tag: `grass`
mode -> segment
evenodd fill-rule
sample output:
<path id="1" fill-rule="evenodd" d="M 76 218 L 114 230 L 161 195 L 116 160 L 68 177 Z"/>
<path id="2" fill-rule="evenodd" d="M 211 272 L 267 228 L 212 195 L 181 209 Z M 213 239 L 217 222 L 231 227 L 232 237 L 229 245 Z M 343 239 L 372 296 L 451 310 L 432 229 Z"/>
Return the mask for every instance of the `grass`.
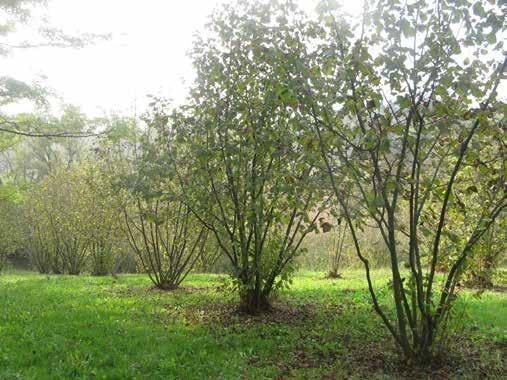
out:
<path id="1" fill-rule="evenodd" d="M 345 279 L 323 280 L 323 273 L 305 272 L 298 275 L 290 289 L 278 293 L 276 303 L 277 311 L 266 316 L 248 317 L 232 312 L 237 296 L 222 287 L 222 276 L 198 274 L 190 275 L 183 288 L 172 293 L 153 290 L 147 278 L 141 275 L 124 275 L 115 280 L 109 277 L 44 276 L 32 273 L 10 273 L 0 276 L 0 379 L 181 379 L 346 378 L 453 377 L 466 378 L 501 377 L 505 370 L 507 331 L 507 297 L 505 293 L 487 292 L 477 299 L 472 292 L 462 292 L 458 303 L 455 342 L 448 351 L 449 360 L 440 367 L 423 372 L 402 367 L 390 338 L 372 310 L 361 270 L 345 272 Z M 377 270 L 374 274 L 376 285 L 381 286 L 387 282 L 387 272 Z"/>

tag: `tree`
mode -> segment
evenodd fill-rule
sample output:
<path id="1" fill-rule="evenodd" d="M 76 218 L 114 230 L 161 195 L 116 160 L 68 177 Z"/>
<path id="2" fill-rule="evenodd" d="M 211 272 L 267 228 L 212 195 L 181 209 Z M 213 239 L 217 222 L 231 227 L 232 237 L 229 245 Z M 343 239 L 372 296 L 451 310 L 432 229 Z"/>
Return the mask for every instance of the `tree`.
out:
<path id="1" fill-rule="evenodd" d="M 23 228 L 20 216 L 21 216 L 20 195 L 16 188 L 7 183 L 3 185 L 0 181 L 0 272 L 1 272 L 6 263 L 8 254 L 13 253 L 20 247 L 23 237 Z"/>
<path id="2" fill-rule="evenodd" d="M 93 149 L 96 140 L 75 138 L 47 137 L 27 138 L 12 134 L 4 134 L 5 141 L 11 140 L 12 143 L 6 144 L 2 156 L 4 164 L 0 172 L 3 180 L 8 182 L 23 192 L 30 188 L 35 187 L 49 175 L 62 175 L 61 172 L 81 170 L 80 175 L 84 181 L 80 182 L 87 194 L 95 195 L 86 199 L 88 203 L 86 213 L 90 222 L 88 234 L 97 234 L 91 227 L 99 225 L 110 232 L 108 228 L 112 226 L 114 218 L 105 215 L 112 212 L 111 207 L 115 207 L 114 197 L 109 196 L 111 188 L 106 186 L 101 175 L 102 171 L 94 164 Z M 22 244 L 30 256 L 33 265 L 43 273 L 53 271 L 57 273 L 64 271 L 61 256 L 52 253 L 49 229 L 44 226 L 43 200 L 38 198 L 36 193 L 34 200 L 40 200 L 38 207 L 30 196 L 25 209 L 26 223 L 26 237 Z M 91 122 L 76 106 L 66 106 L 61 117 L 44 116 L 44 124 L 49 125 L 56 136 L 61 132 L 83 137 L 87 133 Z M 98 262 L 94 258 L 106 258 L 103 253 L 97 256 L 97 251 L 104 251 L 103 244 L 94 243 L 90 246 L 91 264 Z M 34 120 L 41 120 L 41 117 L 29 114 L 15 116 L 15 120 L 21 120 L 25 123 Z M 118 234 L 107 236 L 107 246 L 117 242 L 115 238 Z M 103 264 L 109 266 L 114 264 L 112 252 Z M 4 223 L 17 224 L 14 219 Z M 53 177 L 43 183 L 57 180 Z M 105 124 L 107 120 L 100 120 L 100 124 Z M 99 271 L 104 274 L 105 266 Z M 93 214 L 97 219 L 90 219 Z M 109 224 L 107 229 L 104 220 Z M 72 191 L 77 191 L 74 187 Z"/>
<path id="3" fill-rule="evenodd" d="M 99 160 L 82 164 L 78 173 L 81 179 L 80 188 L 74 190 L 84 192 L 84 206 L 82 210 L 81 225 L 82 233 L 88 237 L 89 241 L 88 253 L 91 273 L 93 275 L 104 275 L 111 274 L 115 275 L 117 266 L 122 260 L 122 255 L 125 255 L 124 248 L 126 242 L 122 229 L 122 206 L 125 201 L 126 194 L 113 187 L 103 162 Z"/>
<path id="4" fill-rule="evenodd" d="M 166 148 L 170 153 L 173 144 L 174 134 L 163 130 L 168 119 L 158 102 L 154 100 L 152 112 L 144 115 L 143 119 L 146 124 L 146 130 L 138 138 L 139 145 L 134 154 L 129 156 L 128 165 L 123 167 L 123 173 L 117 177 L 119 184 L 129 193 L 123 204 L 124 228 L 130 244 L 139 259 L 141 267 L 148 275 L 156 287 L 166 290 L 173 290 L 179 287 L 182 282 L 194 267 L 198 260 L 202 259 L 206 246 L 208 231 L 197 220 L 185 203 L 173 169 L 175 157 L 169 157 Z"/>
<path id="5" fill-rule="evenodd" d="M 47 248 L 51 250 L 51 268 L 54 273 L 65 273 L 77 275 L 85 268 L 89 238 L 83 234 L 83 225 L 86 191 L 82 185 L 82 179 L 79 174 L 68 169 L 57 168 L 36 185 L 27 198 L 27 216 L 32 226 L 31 233 L 37 234 L 30 237 L 32 248 L 37 249 Z M 37 250 L 37 260 L 42 258 Z M 40 268 L 43 266 L 35 264 Z"/>
<path id="6" fill-rule="evenodd" d="M 457 179 L 465 166 L 472 165 L 486 137 L 492 134 L 495 113 L 505 113 L 505 104 L 497 98 L 498 83 L 505 72 L 506 60 L 496 64 L 503 42 L 496 39 L 505 29 L 504 16 L 496 6 L 475 2 L 419 1 L 402 3 L 393 0 L 365 1 L 363 20 L 356 29 L 339 14 L 336 1 L 322 1 L 319 7 L 322 44 L 308 65 L 299 65 L 300 82 L 294 89 L 312 122 L 336 197 L 342 207 L 357 255 L 364 264 L 368 286 L 375 309 L 409 361 L 429 362 L 435 353 L 434 348 L 455 297 L 455 287 L 476 245 L 506 208 L 505 177 L 496 175 L 501 184 L 495 198 L 477 205 L 474 215 L 468 215 L 469 235 L 458 240 L 449 219 L 449 211 L 458 201 L 454 195 Z M 390 256 L 394 313 L 381 300 L 372 283 L 369 262 L 362 251 L 357 230 L 371 219 L 381 232 Z M 453 243 L 457 253 L 444 277 L 440 291 L 436 291 L 436 269 L 442 258 L 442 247 Z M 344 177 L 361 200 L 359 209 L 346 204 L 347 195 L 339 185 Z M 402 261 L 408 260 L 409 272 L 403 273 Z"/>
<path id="7" fill-rule="evenodd" d="M 81 48 L 95 42 L 108 38 L 108 36 L 91 34 L 70 35 L 47 24 L 44 17 L 39 18 L 33 17 L 35 9 L 45 7 L 47 0 L 9 0 L 0 3 L 0 7 L 3 17 L 0 27 L 0 58 L 13 53 L 17 50 L 45 47 L 76 48 Z M 28 101 L 38 107 L 46 105 L 50 94 L 49 90 L 37 83 L 27 83 L 12 77 L 6 73 L 0 73 L 0 106 L 24 101 Z M 56 132 L 51 130 L 51 125 L 46 124 L 43 118 L 20 119 L 11 117 L 0 111 L 0 139 L 4 138 L 3 134 L 11 134 L 34 137 L 77 137 L 89 135 L 64 130 Z M 25 33 L 16 33 L 21 30 L 30 31 L 32 36 L 29 41 L 21 39 Z"/>
<path id="8" fill-rule="evenodd" d="M 506 243 L 507 238 L 505 233 L 506 229 L 506 218 L 504 217 L 497 221 L 484 235 L 478 244 L 473 247 L 473 252 L 470 258 L 466 263 L 466 268 L 464 276 L 464 285 L 470 287 L 476 287 L 480 289 L 490 289 L 494 287 L 494 282 L 495 276 L 499 271 L 502 260 L 505 258 L 506 247 Z"/>
<path id="9" fill-rule="evenodd" d="M 334 231 L 333 243 L 329 253 L 330 259 L 330 269 L 328 274 L 328 278 L 341 278 L 340 270 L 342 266 L 342 260 L 344 252 L 344 248 L 346 248 L 345 243 L 347 236 L 347 227 L 345 223 L 342 223 L 342 219 L 339 219 L 337 224 L 336 231 Z"/>
<path id="10" fill-rule="evenodd" d="M 57 273 L 79 274 L 88 267 L 93 275 L 103 275 L 114 272 L 116 263 L 119 259 L 118 254 L 122 247 L 121 216 L 121 207 L 125 196 L 111 186 L 100 163 L 85 162 L 62 168 L 57 167 L 37 184 L 29 194 L 25 207 L 29 230 L 27 245 L 34 265 L 43 273 L 50 271 Z"/>
<path id="11" fill-rule="evenodd" d="M 205 39 L 200 39 L 194 47 L 192 55 L 197 75 L 189 105 L 169 120 L 168 130 L 174 130 L 179 141 L 178 150 L 169 152 L 186 158 L 186 165 L 177 169 L 186 202 L 197 217 L 212 233 L 221 249 L 228 258 L 233 268 L 232 276 L 239 289 L 241 310 L 253 314 L 270 309 L 270 296 L 273 290 L 287 284 L 295 267 L 294 259 L 301 251 L 301 244 L 306 235 L 315 228 L 322 210 L 326 207 L 327 199 L 320 189 L 321 176 L 317 167 L 320 157 L 306 147 L 316 139 L 301 126 L 306 121 L 296 112 L 297 101 L 290 87 L 299 40 L 300 13 L 291 13 L 295 8 L 291 2 L 277 3 L 242 2 L 236 7 L 225 6 L 215 16 Z"/>
<path id="12" fill-rule="evenodd" d="M 26 26 L 29 19 L 30 19 L 33 7 L 43 5 L 46 1 L 36 0 L 14 0 L 0 3 L 0 9 L 5 17 L 0 24 L 0 57 L 6 56 L 16 49 L 20 47 L 26 43 L 21 44 L 11 43 L 10 38 L 15 34 L 17 27 Z M 6 73 L 0 74 L 0 105 L 2 106 L 23 100 L 27 100 L 39 105 L 44 103 L 45 92 L 41 87 L 36 84 L 29 84 L 11 77 Z M 5 132 L 15 128 L 18 124 L 5 115 L 0 114 L 0 131 Z"/>
<path id="13" fill-rule="evenodd" d="M 45 136 L 37 137 L 18 137 L 16 145 L 8 148 L 4 153 L 4 158 L 8 165 L 5 172 L 11 175 L 17 184 L 25 185 L 41 179 L 54 169 L 60 167 L 68 167 L 82 162 L 89 156 L 94 140 L 90 137 L 95 135 L 95 131 L 90 128 L 95 128 L 98 123 L 102 124 L 106 121 L 94 121 L 85 116 L 78 107 L 68 105 L 63 108 L 63 114 L 59 117 L 24 114 L 17 115 L 14 119 L 24 124 L 29 123 L 36 125 L 43 124 L 49 127 L 55 135 L 66 134 L 66 138 Z M 81 138 L 88 135 L 89 139 Z M 6 136 L 13 136 L 11 133 Z"/>
<path id="14" fill-rule="evenodd" d="M 29 209 L 24 209 L 24 219 L 27 223 L 27 227 L 26 236 L 24 240 L 24 246 L 26 249 L 32 267 L 42 274 L 56 273 L 60 273 L 63 271 L 59 258 L 53 250 L 51 244 L 50 231 L 45 230 L 37 219 L 35 210 Z"/>
<path id="15" fill-rule="evenodd" d="M 196 227 L 193 215 L 183 202 L 165 199 L 148 200 L 138 198 L 133 201 L 136 205 L 125 211 L 125 224 L 130 244 L 140 260 L 142 267 L 156 287 L 165 290 L 172 290 L 177 289 L 195 265 L 197 261 L 202 255 L 206 246 L 207 230 L 203 227 Z"/>
<path id="16" fill-rule="evenodd" d="M 467 153 L 467 160 L 463 161 L 462 169 L 457 175 L 452 194 L 454 201 L 448 206 L 449 219 L 452 220 L 454 233 L 452 241 L 442 246 L 443 258 L 448 257 L 437 264 L 441 267 L 449 269 L 455 259 L 459 256 L 460 250 L 465 243 L 464 238 L 472 233 L 474 226 L 468 221 L 480 218 L 485 205 L 494 205 L 504 194 L 506 163 L 505 157 L 507 152 L 504 139 L 505 123 L 505 117 L 496 112 L 489 117 L 487 133 L 476 135 L 472 143 L 474 150 Z M 463 283 L 470 286 L 485 288 L 493 288 L 493 277 L 506 248 L 504 225 L 506 221 L 505 216 L 501 214 L 472 249 L 469 259 L 463 265 Z"/>

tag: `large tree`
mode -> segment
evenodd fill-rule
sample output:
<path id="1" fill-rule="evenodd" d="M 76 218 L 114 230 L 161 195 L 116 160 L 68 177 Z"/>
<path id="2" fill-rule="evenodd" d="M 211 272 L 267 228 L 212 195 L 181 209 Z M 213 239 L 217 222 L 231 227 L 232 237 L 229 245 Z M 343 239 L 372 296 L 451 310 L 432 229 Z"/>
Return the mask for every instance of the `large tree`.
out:
<path id="1" fill-rule="evenodd" d="M 291 2 L 278 3 L 240 2 L 237 7 L 226 6 L 215 14 L 206 35 L 195 44 L 192 55 L 197 75 L 189 103 L 179 116 L 175 116 L 173 125 L 181 141 L 179 154 L 186 157 L 185 175 L 180 172 L 181 186 L 186 189 L 186 200 L 197 217 L 213 234 L 223 252 L 229 259 L 234 269 L 232 275 L 239 289 L 241 310 L 252 313 L 268 309 L 271 292 L 286 283 L 295 268 L 294 258 L 299 254 L 304 237 L 315 228 L 317 220 L 326 200 L 321 191 L 321 178 L 317 166 L 319 157 L 307 147 L 315 140 L 302 126 L 305 120 L 296 111 L 296 100 L 290 87 L 301 30 L 300 16 Z"/>
<path id="2" fill-rule="evenodd" d="M 506 205 L 505 180 L 502 163 L 481 166 L 488 178 L 495 177 L 495 196 L 472 206 L 474 211 L 467 215 L 467 235 L 459 238 L 447 214 L 460 202 L 454 191 L 459 177 L 468 166 L 476 167 L 481 149 L 500 142 L 496 137 L 501 129 L 496 114 L 505 115 L 505 104 L 496 96 L 500 80 L 505 75 L 506 61 L 501 55 L 502 41 L 498 38 L 505 29 L 504 15 L 493 3 L 461 1 L 416 1 L 402 2 L 394 0 L 366 1 L 362 21 L 356 27 L 340 15 L 336 2 L 329 0 L 320 3 L 321 45 L 309 64 L 300 66 L 301 80 L 296 88 L 306 113 L 312 121 L 336 196 L 342 207 L 358 256 L 364 262 L 369 289 L 375 308 L 408 360 L 425 362 L 430 360 L 454 298 L 455 288 L 465 264 L 473 253 L 473 248 L 498 217 L 503 215 Z M 361 223 L 373 221 L 381 233 L 390 258 L 392 277 L 393 314 L 380 297 L 371 280 L 370 265 L 361 247 L 358 233 Z M 437 288 L 436 271 L 442 260 L 442 246 L 452 244 L 456 252 L 444 277 L 441 288 Z M 343 177 L 361 201 L 359 208 L 347 203 L 348 194 L 341 185 Z M 404 274 L 402 263 L 409 263 L 409 272 Z"/>

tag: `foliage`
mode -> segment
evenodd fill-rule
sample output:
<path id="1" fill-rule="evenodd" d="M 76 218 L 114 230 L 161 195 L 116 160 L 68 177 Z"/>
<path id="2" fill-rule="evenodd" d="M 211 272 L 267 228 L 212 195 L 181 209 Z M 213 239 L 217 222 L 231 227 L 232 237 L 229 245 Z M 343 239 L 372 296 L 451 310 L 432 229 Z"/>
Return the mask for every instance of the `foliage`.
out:
<path id="1" fill-rule="evenodd" d="M 305 148 L 312 140 L 302 127 L 303 120 L 294 111 L 295 99 L 288 85 L 297 40 L 298 14 L 291 14 L 292 4 L 250 2 L 240 4 L 236 7 L 226 6 L 216 14 L 206 36 L 195 44 L 192 55 L 197 77 L 188 106 L 172 118 L 179 143 L 179 154 L 186 155 L 187 165 L 179 177 L 187 202 L 200 221 L 212 232 L 222 251 L 229 259 L 233 267 L 233 276 L 242 297 L 241 308 L 252 313 L 268 308 L 270 292 L 286 284 L 294 268 L 294 259 L 300 252 L 301 243 L 306 235 L 316 228 L 316 222 L 326 202 L 319 185 L 321 179 L 317 166 L 318 156 Z"/>
<path id="2" fill-rule="evenodd" d="M 17 50 L 47 47 L 68 47 L 79 48 L 109 37 L 102 35 L 87 34 L 77 35 L 70 35 L 47 24 L 47 18 L 41 15 L 40 11 L 46 4 L 47 0 L 9 0 L 0 2 L 0 10 L 2 17 L 0 24 L 0 57 L 8 55 Z M 27 83 L 21 80 L 14 78 L 6 73 L 0 73 L 0 107 L 9 104 L 14 104 L 24 101 L 32 104 L 37 108 L 48 106 L 51 91 L 37 83 Z M 37 137 L 54 135 L 54 131 L 40 118 L 27 120 L 23 118 L 14 118 L 0 110 L 0 145 L 6 134 L 20 135 Z M 24 39 L 27 34 L 31 36 L 29 40 Z"/>
<path id="3" fill-rule="evenodd" d="M 374 307 L 409 361 L 431 361 L 433 345 L 452 305 L 455 288 L 463 268 L 475 245 L 505 208 L 504 178 L 500 175 L 499 190 L 491 201 L 474 204 L 475 213 L 466 217 L 470 232 L 460 240 L 447 221 L 453 204 L 459 203 L 453 198 L 454 184 L 465 166 L 472 165 L 483 145 L 494 132 L 495 114 L 504 112 L 505 105 L 497 99 L 496 90 L 507 60 L 498 67 L 496 63 L 502 43 L 495 40 L 504 26 L 502 14 L 497 7 L 462 1 L 456 3 L 419 1 L 402 5 L 395 1 L 366 1 L 363 20 L 356 29 L 337 12 L 335 1 L 323 1 L 319 7 L 322 29 L 317 33 L 325 43 L 308 59 L 311 63 L 300 70 L 301 80 L 296 89 L 319 139 L 321 151 L 338 200 L 344 211 L 357 254 L 364 264 Z M 391 260 L 392 292 L 395 303 L 394 319 L 380 302 L 370 277 L 369 262 L 362 252 L 356 231 L 371 219 L 381 232 Z M 442 246 L 454 243 L 457 252 L 439 294 L 434 291 L 436 266 L 442 259 Z M 351 188 L 360 201 L 352 207 L 346 204 Z M 409 278 L 401 276 L 402 264 L 407 259 L 410 270 Z M 462 58 L 461 46 L 465 47 L 472 60 Z M 348 182 L 345 188 L 341 182 L 342 177 Z M 493 58 L 486 62 L 478 57 Z"/>
<path id="4" fill-rule="evenodd" d="M 337 225 L 336 231 L 333 231 L 333 243 L 329 253 L 331 263 L 330 268 L 328 275 L 329 278 L 340 278 L 341 276 L 340 271 L 342 267 L 342 262 L 345 251 L 345 243 L 347 239 L 347 228 L 346 224 L 339 218 Z"/>
<path id="5" fill-rule="evenodd" d="M 69 167 L 73 164 L 83 162 L 90 154 L 91 140 L 75 137 L 58 138 L 54 137 L 39 137 L 25 139 L 18 143 L 16 147 L 10 151 L 6 158 L 10 163 L 10 169 L 17 182 L 25 184 L 40 180 L 54 169 L 61 167 Z M 90 126 L 92 121 L 84 115 L 78 107 L 66 105 L 60 117 L 42 116 L 31 114 L 17 115 L 16 120 L 26 126 L 44 125 L 56 135 L 63 134 L 78 136 L 91 133 Z"/>
<path id="6" fill-rule="evenodd" d="M 153 283 L 159 288 L 166 290 L 175 290 L 194 267 L 197 261 L 202 255 L 206 245 L 207 232 L 205 227 L 197 227 L 189 209 L 180 201 L 172 201 L 165 199 L 151 200 L 147 201 L 137 198 L 135 202 L 135 209 L 125 210 L 125 223 L 130 243 Z"/>
<path id="7" fill-rule="evenodd" d="M 87 194 L 86 203 L 86 218 L 82 227 L 85 234 L 90 238 L 89 254 L 91 263 L 91 273 L 95 275 L 105 275 L 110 273 L 114 275 L 128 251 L 125 248 L 125 240 L 122 229 L 121 216 L 121 207 L 126 196 L 112 187 L 109 179 L 103 167 L 104 163 L 98 161 L 94 164 L 89 164 L 84 166 L 84 190 Z"/>
<path id="8" fill-rule="evenodd" d="M 6 263 L 7 255 L 14 252 L 19 245 L 23 238 L 22 233 L 23 229 L 20 216 L 21 216 L 21 208 L 19 204 L 0 198 L 0 272 L 1 272 Z"/>
<path id="9" fill-rule="evenodd" d="M 97 173 L 98 166 L 87 164 L 67 168 L 57 168 L 47 176 L 31 191 L 26 203 L 26 214 L 30 229 L 28 236 L 28 248 L 35 266 L 42 272 L 61 273 L 78 274 L 84 270 L 90 260 L 92 274 L 104 274 L 112 272 L 114 261 L 113 250 L 120 234 L 119 228 L 120 212 L 119 198 L 107 184 Z"/>
<path id="10" fill-rule="evenodd" d="M 506 219 L 503 218 L 495 223 L 483 236 L 478 244 L 473 247 L 473 253 L 467 262 L 464 277 L 464 285 L 472 287 L 477 287 L 482 289 L 493 288 L 495 284 L 495 279 L 501 272 L 501 266 L 502 262 L 505 258 L 507 236 L 505 236 L 506 229 Z"/>
<path id="11" fill-rule="evenodd" d="M 33 239 L 41 239 L 45 237 L 49 239 L 52 252 L 54 265 L 52 269 L 53 273 L 61 273 L 78 274 L 85 268 L 88 246 L 90 242 L 89 237 L 85 235 L 83 228 L 87 195 L 84 188 L 82 178 L 70 170 L 60 169 L 48 175 L 30 195 L 30 202 L 28 206 L 30 222 L 45 232 L 43 236 L 38 236 Z"/>
<path id="12" fill-rule="evenodd" d="M 442 246 L 443 258 L 437 265 L 448 269 L 459 254 L 459 250 L 467 243 L 463 239 L 471 234 L 474 227 L 469 221 L 480 219 L 485 208 L 490 207 L 499 201 L 505 194 L 506 152 L 504 138 L 506 122 L 504 117 L 496 112 L 490 116 L 490 121 L 487 125 L 487 133 L 479 133 L 472 142 L 472 150 L 467 153 L 467 158 L 463 164 L 463 169 L 458 173 L 452 195 L 453 202 L 449 204 L 449 217 L 452 222 L 452 239 Z M 506 218 L 502 212 L 473 248 L 472 252 L 463 264 L 462 272 L 466 284 L 481 287 L 492 287 L 494 275 L 500 261 L 506 252 L 505 228 Z"/>
<path id="13" fill-rule="evenodd" d="M 173 133 L 161 130 L 167 120 L 162 109 L 167 105 L 162 101 L 154 100 L 152 112 L 144 115 L 143 119 L 147 128 L 136 136 L 140 146 L 127 156 L 127 165 L 123 167 L 121 178 L 116 173 L 116 181 L 128 192 L 128 196 L 123 203 L 124 229 L 133 250 L 136 254 L 143 270 L 147 272 L 152 282 L 160 289 L 171 290 L 177 289 L 187 275 L 204 256 L 208 232 L 198 221 L 183 200 L 182 190 L 178 185 L 173 167 L 177 157 L 171 155 L 169 163 L 168 156 L 173 148 Z"/>

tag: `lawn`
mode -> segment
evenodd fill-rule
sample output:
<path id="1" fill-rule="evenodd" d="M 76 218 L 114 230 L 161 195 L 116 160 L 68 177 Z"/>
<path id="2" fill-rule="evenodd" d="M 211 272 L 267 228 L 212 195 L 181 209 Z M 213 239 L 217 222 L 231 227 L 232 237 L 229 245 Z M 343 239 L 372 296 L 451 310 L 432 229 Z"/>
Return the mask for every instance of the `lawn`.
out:
<path id="1" fill-rule="evenodd" d="M 277 293 L 274 313 L 257 317 L 241 315 L 233 311 L 237 296 L 226 288 L 223 275 L 192 274 L 181 289 L 173 292 L 163 292 L 152 289 L 148 278 L 142 275 L 123 275 L 118 278 L 81 276 L 47 276 L 30 273 L 8 273 L 0 276 L 0 379 L 189 379 L 338 378 L 392 378 L 415 377 L 500 378 L 506 369 L 507 327 L 507 295 L 501 292 L 486 292 L 479 298 L 469 291 L 460 293 L 455 311 L 457 317 L 446 353 L 433 368 L 413 369 L 402 365 L 390 339 L 371 306 L 361 271 L 348 271 L 344 279 L 325 280 L 322 273 L 305 272 L 298 275 L 290 289 Z M 380 300 L 387 303 L 387 271 L 375 271 L 375 283 L 386 290 Z"/>

